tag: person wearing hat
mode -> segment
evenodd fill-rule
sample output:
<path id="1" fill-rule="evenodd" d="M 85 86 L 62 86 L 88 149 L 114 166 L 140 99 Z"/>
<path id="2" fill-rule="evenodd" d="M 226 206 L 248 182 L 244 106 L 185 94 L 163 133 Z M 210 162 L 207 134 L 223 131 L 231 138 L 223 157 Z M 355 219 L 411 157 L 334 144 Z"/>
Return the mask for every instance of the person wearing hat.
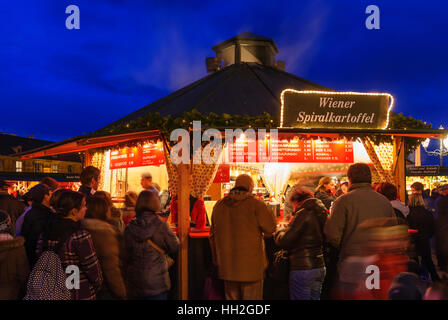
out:
<path id="1" fill-rule="evenodd" d="M 440 197 L 437 203 L 437 217 L 435 223 L 436 249 L 438 261 L 439 269 L 445 272 L 448 272 L 448 183 L 439 187 L 438 190 Z"/>
<path id="2" fill-rule="evenodd" d="M 20 237 L 14 238 L 13 235 L 12 221 L 8 213 L 3 210 L 0 210 L 0 300 L 17 300 L 23 298 L 25 291 L 27 278 L 30 270 L 24 246 L 24 238 Z"/>
<path id="3" fill-rule="evenodd" d="M 224 281 L 225 293 L 226 300 L 261 300 L 263 296 L 263 287 L 264 273 L 267 263 L 264 247 L 263 235 L 272 236 L 276 229 L 276 219 L 273 212 L 263 201 L 252 194 L 254 183 L 250 175 L 238 175 L 234 187 L 227 196 L 217 202 L 213 209 L 211 220 L 210 240 L 213 262 L 218 271 L 218 277 Z"/>
<path id="4" fill-rule="evenodd" d="M 8 189 L 12 186 L 4 180 L 0 178 L 0 209 L 8 213 L 11 219 L 12 226 L 13 230 L 13 234 L 15 234 L 15 226 L 17 218 L 25 211 L 25 204 L 17 200 L 12 196 L 8 193 Z"/>
<path id="5" fill-rule="evenodd" d="M 38 258 L 35 253 L 38 239 L 40 235 L 44 230 L 49 220 L 54 214 L 50 206 L 50 190 L 47 185 L 40 183 L 29 190 L 29 195 L 32 200 L 32 206 L 26 215 L 23 222 L 21 233 L 21 235 L 25 237 L 25 246 L 29 262 L 31 267 L 34 265 Z"/>
<path id="6" fill-rule="evenodd" d="M 159 196 L 159 192 L 155 187 L 152 181 L 152 174 L 148 172 L 146 172 L 141 175 L 141 185 L 144 190 L 147 190 L 153 192 L 157 195 Z M 160 197 L 159 198 L 160 200 Z"/>

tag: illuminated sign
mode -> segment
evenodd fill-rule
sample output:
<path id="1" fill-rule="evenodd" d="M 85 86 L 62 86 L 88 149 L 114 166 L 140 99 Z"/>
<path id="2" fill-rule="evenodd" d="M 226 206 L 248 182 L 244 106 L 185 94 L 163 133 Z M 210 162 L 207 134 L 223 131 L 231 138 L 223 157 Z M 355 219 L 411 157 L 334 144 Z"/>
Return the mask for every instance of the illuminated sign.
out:
<path id="1" fill-rule="evenodd" d="M 158 143 L 148 143 L 142 146 L 129 147 L 116 150 L 111 150 L 110 163 L 110 169 L 114 169 L 136 167 L 156 165 L 160 165 L 165 164 L 165 160 L 164 156 L 163 145 L 161 141 L 156 142 Z"/>
<path id="2" fill-rule="evenodd" d="M 291 89 L 282 90 L 281 97 L 281 120 L 280 127 L 309 128 L 334 128 L 367 129 L 386 129 L 389 123 L 389 114 L 392 109 L 394 101 L 392 95 L 385 93 L 332 92 L 320 91 L 299 91 Z"/>

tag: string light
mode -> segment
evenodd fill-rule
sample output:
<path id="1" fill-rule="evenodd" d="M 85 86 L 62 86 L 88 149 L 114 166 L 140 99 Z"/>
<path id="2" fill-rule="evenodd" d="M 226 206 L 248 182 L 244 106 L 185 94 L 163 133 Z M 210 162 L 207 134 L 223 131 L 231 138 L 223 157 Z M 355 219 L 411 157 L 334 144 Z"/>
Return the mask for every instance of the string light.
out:
<path id="1" fill-rule="evenodd" d="M 383 130 L 387 128 L 389 124 L 390 116 L 390 111 L 392 110 L 394 103 L 394 99 L 392 95 L 388 93 L 372 93 L 350 92 L 352 91 L 346 92 L 323 91 L 309 90 L 304 90 L 300 91 L 293 89 L 284 89 L 281 93 L 281 105 L 280 128 L 284 127 L 283 126 L 284 106 L 284 96 L 286 92 L 309 94 L 322 94 L 345 95 L 353 95 L 376 96 L 385 96 L 389 97 L 390 101 L 389 107 L 387 113 L 387 119 L 386 124 Z"/>

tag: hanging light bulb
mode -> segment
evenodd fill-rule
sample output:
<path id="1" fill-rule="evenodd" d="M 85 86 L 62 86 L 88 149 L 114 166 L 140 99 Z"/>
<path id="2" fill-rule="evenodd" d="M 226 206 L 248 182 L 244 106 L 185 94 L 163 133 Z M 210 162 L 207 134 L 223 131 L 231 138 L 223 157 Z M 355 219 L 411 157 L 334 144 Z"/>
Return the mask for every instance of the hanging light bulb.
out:
<path id="1" fill-rule="evenodd" d="M 422 144 L 425 150 L 426 149 L 427 149 L 429 145 L 430 141 L 430 140 L 428 137 Z"/>
<path id="2" fill-rule="evenodd" d="M 446 146 L 444 147 L 448 149 L 448 136 L 443 140 L 443 145 Z"/>

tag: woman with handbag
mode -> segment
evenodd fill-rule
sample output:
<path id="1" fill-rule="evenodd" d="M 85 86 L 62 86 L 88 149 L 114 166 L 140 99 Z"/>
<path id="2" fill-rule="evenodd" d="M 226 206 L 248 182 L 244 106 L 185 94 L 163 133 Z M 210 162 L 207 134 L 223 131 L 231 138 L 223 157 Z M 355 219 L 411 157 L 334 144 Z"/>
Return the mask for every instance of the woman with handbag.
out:
<path id="1" fill-rule="evenodd" d="M 171 263 L 166 255 L 173 255 L 177 252 L 179 244 L 179 240 L 169 227 L 168 224 L 160 219 L 157 214 L 160 210 L 160 201 L 155 193 L 148 191 L 142 191 L 138 197 L 135 208 L 136 218 L 129 223 L 124 232 L 124 236 L 126 255 L 126 263 L 125 263 L 128 298 L 133 299 L 162 300 L 166 300 L 168 292 L 171 286 L 168 269 Z"/>
<path id="2" fill-rule="evenodd" d="M 288 253 L 290 267 L 289 284 L 290 296 L 291 300 L 319 300 L 326 271 L 323 253 L 324 237 L 323 230 L 327 217 L 327 211 L 322 201 L 313 197 L 313 192 L 296 184 L 291 192 L 289 201 L 291 202 L 294 213 L 294 218 L 286 229 L 277 231 L 275 238 L 276 245 L 281 248 L 287 249 Z"/>

